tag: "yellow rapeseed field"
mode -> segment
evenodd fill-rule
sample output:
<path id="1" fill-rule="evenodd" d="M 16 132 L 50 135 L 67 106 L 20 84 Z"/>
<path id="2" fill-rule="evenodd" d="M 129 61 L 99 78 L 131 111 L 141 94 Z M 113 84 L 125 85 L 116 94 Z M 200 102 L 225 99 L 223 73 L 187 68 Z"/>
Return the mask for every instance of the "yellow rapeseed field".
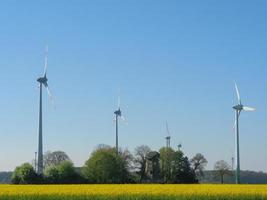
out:
<path id="1" fill-rule="evenodd" d="M 161 197 L 165 198 L 169 196 L 171 200 L 176 197 L 194 197 L 195 200 L 197 196 L 204 198 L 202 197 L 218 197 L 218 196 L 230 198 L 240 196 L 247 197 L 251 197 L 251 199 L 267 199 L 267 185 L 201 185 L 203 184 L 195 185 L 171 185 L 151 184 L 143 185 L 139 184 L 127 185 L 117 185 L 112 185 L 0 185 L 0 200 L 1 200 L 1 197 L 14 197 L 14 199 L 19 199 L 20 196 L 38 197 L 43 196 L 62 196 L 66 197 L 93 196 L 104 196 L 108 198 L 121 196 L 126 197 L 142 196 Z"/>

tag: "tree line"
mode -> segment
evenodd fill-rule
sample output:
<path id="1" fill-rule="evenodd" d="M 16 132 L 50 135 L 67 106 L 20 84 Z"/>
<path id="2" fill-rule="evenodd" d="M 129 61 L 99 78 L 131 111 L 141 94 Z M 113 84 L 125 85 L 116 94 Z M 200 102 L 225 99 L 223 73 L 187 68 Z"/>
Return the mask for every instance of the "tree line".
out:
<path id="1" fill-rule="evenodd" d="M 93 151 L 83 167 L 79 168 L 74 167 L 73 163 L 67 154 L 61 151 L 49 152 L 45 153 L 44 158 L 44 167 L 45 167 L 43 175 L 37 175 L 35 168 L 37 167 L 29 163 L 25 163 L 15 169 L 12 175 L 12 184 L 64 184 L 93 183 L 95 184 L 106 183 L 182 183 L 180 184 L 198 183 L 208 162 L 203 155 L 199 153 L 190 159 L 180 150 L 175 150 L 168 147 L 163 147 L 157 151 L 153 151 L 147 146 L 143 145 L 136 148 L 133 154 L 128 150 L 122 150 L 118 153 L 116 149 L 106 145 L 98 145 L 96 149 Z"/>

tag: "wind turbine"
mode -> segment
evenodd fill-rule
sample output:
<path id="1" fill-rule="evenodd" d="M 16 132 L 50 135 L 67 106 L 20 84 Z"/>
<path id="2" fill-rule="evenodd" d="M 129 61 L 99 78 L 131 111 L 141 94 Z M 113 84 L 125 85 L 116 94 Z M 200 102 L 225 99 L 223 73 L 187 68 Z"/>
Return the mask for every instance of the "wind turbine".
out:
<path id="1" fill-rule="evenodd" d="M 48 82 L 47 75 L 47 71 L 48 53 L 48 46 L 46 46 L 45 55 L 45 59 L 44 72 L 43 76 L 37 79 L 37 81 L 39 84 L 39 120 L 38 139 L 38 147 L 37 170 L 37 174 L 41 175 L 43 172 L 44 167 L 43 166 L 43 144 L 42 119 L 42 90 L 43 86 L 45 87 L 51 100 L 52 100 L 52 96 L 47 82 Z"/>
<path id="2" fill-rule="evenodd" d="M 37 152 L 35 152 L 34 166 L 34 169 L 36 172 L 37 168 Z"/>
<path id="3" fill-rule="evenodd" d="M 166 141 L 166 147 L 169 148 L 170 148 L 170 142 L 171 138 L 169 129 L 167 120 L 166 122 L 166 126 L 167 136 L 165 137 Z"/>
<path id="4" fill-rule="evenodd" d="M 178 146 L 178 151 L 182 151 L 182 143 L 179 143 Z"/>
<path id="5" fill-rule="evenodd" d="M 117 110 L 113 113 L 115 114 L 116 130 L 116 148 L 117 154 L 119 153 L 118 138 L 118 122 L 120 117 L 122 120 L 126 120 L 125 119 L 122 115 L 122 113 L 120 107 L 120 93 L 118 96 L 118 110 Z"/>
<path id="6" fill-rule="evenodd" d="M 236 113 L 236 119 L 234 125 L 234 126 L 236 130 L 236 184 L 240 184 L 241 183 L 240 178 L 240 159 L 239 142 L 239 118 L 242 111 L 255 111 L 255 108 L 253 108 L 245 106 L 242 104 L 240 95 L 239 90 L 236 83 L 235 84 L 235 88 L 237 96 L 238 104 L 233 107 Z"/>

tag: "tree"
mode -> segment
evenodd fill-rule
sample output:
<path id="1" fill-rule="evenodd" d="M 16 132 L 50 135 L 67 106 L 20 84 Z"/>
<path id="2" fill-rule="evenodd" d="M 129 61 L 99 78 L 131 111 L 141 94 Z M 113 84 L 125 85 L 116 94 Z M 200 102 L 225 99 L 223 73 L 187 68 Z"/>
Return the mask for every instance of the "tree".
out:
<path id="1" fill-rule="evenodd" d="M 134 158 L 130 151 L 128 149 L 124 149 L 126 150 L 121 151 L 120 155 L 124 162 L 124 164 L 128 171 L 132 171 L 134 168 L 134 163 L 133 165 L 134 159 Z"/>
<path id="2" fill-rule="evenodd" d="M 100 148 L 95 150 L 91 155 L 89 159 L 86 162 L 82 170 L 82 172 L 84 176 L 89 182 L 96 183 L 124 183 L 128 182 L 129 178 L 129 173 L 127 169 L 127 159 L 120 154 L 117 154 L 117 152 L 115 148 L 105 147 L 104 148 Z"/>
<path id="3" fill-rule="evenodd" d="M 203 172 L 207 164 L 208 163 L 206 159 L 202 154 L 198 153 L 190 160 L 190 164 L 191 163 L 194 173 L 195 171 L 195 174 L 197 174 L 201 176 L 203 176 Z"/>
<path id="4" fill-rule="evenodd" d="M 134 158 L 130 151 L 127 149 L 123 150 L 119 155 L 122 161 L 122 163 L 121 163 L 123 167 L 122 167 L 124 174 L 123 176 L 124 182 L 129 183 L 136 183 L 137 181 L 136 176 L 132 173 L 130 173 L 134 171 Z"/>
<path id="5" fill-rule="evenodd" d="M 108 149 L 113 148 L 109 145 L 105 144 L 98 144 L 95 149 L 95 150 L 104 149 Z"/>
<path id="6" fill-rule="evenodd" d="M 146 156 L 145 171 L 145 175 L 147 179 L 150 179 L 150 181 L 156 182 L 160 181 L 161 177 L 160 168 L 160 154 L 156 151 L 150 151 Z"/>
<path id="7" fill-rule="evenodd" d="M 171 183 L 173 180 L 173 176 L 172 171 L 173 167 L 174 155 L 174 150 L 172 148 L 166 147 L 164 147 L 159 150 L 160 154 L 160 163 L 161 175 L 164 181 L 164 183 Z"/>
<path id="8" fill-rule="evenodd" d="M 164 147 L 160 149 L 160 151 L 161 173 L 165 183 L 197 183 L 196 176 L 194 172 L 194 171 L 191 167 L 189 160 L 186 156 L 184 156 L 183 152 L 179 150 L 177 151 L 172 150 L 174 149 Z"/>
<path id="9" fill-rule="evenodd" d="M 49 166 L 51 167 L 47 167 L 45 170 L 44 174 L 45 178 L 45 182 L 48 183 L 55 184 L 59 184 L 59 173 L 57 167 L 58 166 Z"/>
<path id="10" fill-rule="evenodd" d="M 66 184 L 75 183 L 79 182 L 79 176 L 77 172 L 76 172 L 72 162 L 68 161 L 64 161 L 60 163 L 60 164 L 48 167 L 45 171 L 45 176 L 46 180 L 48 183 L 59 184 Z"/>
<path id="11" fill-rule="evenodd" d="M 136 170 L 137 168 L 137 172 L 139 176 L 139 181 L 142 182 L 142 181 L 145 177 L 146 163 L 146 157 L 149 152 L 151 152 L 151 150 L 148 146 L 142 145 L 137 147 L 136 146 L 135 153 L 135 159 L 134 159 Z"/>
<path id="12" fill-rule="evenodd" d="M 44 167 L 47 168 L 51 166 L 54 166 L 59 164 L 64 161 L 70 161 L 70 158 L 69 157 L 65 152 L 61 151 L 55 151 L 53 152 L 49 151 L 45 153 L 44 158 Z"/>
<path id="13" fill-rule="evenodd" d="M 184 155 L 182 151 L 177 151 L 175 152 L 174 153 L 174 159 L 172 169 L 172 183 L 195 183 L 197 182 L 195 173 L 194 171 L 191 167 L 191 165 L 188 158 L 185 156 Z"/>
<path id="14" fill-rule="evenodd" d="M 63 162 L 57 166 L 58 171 L 59 175 L 59 179 L 60 183 L 72 183 L 76 182 L 76 180 L 78 176 L 75 170 L 72 162 L 68 161 L 65 161 Z"/>
<path id="15" fill-rule="evenodd" d="M 230 166 L 226 161 L 222 160 L 217 162 L 216 161 L 214 168 L 214 169 L 216 173 L 216 175 L 219 175 L 221 180 L 222 185 L 224 182 L 224 176 L 226 175 L 230 175 L 231 173 L 231 168 Z"/>
<path id="16" fill-rule="evenodd" d="M 16 167 L 16 168 L 12 175 L 12 183 L 15 184 L 30 184 L 37 183 L 38 181 L 38 176 L 34 170 L 33 166 L 28 163 L 25 163 L 20 166 Z"/>

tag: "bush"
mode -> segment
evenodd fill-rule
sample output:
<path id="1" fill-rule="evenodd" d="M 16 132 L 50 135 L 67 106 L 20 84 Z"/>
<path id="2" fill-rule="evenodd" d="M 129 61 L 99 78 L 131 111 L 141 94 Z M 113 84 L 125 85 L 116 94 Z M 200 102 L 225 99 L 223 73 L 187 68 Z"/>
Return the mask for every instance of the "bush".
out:
<path id="1" fill-rule="evenodd" d="M 54 166 L 48 167 L 45 171 L 45 179 L 47 183 L 58 184 L 66 184 L 77 183 L 81 182 L 81 179 L 78 173 L 76 172 L 72 162 L 68 161 L 64 161 L 59 164 Z"/>
<path id="2" fill-rule="evenodd" d="M 84 176 L 89 182 L 94 183 L 124 183 L 129 182 L 129 176 L 130 178 L 127 168 L 127 163 L 124 158 L 120 155 L 118 155 L 116 149 L 108 147 L 104 147 L 106 148 L 102 148 L 98 149 L 92 153 L 90 158 L 86 161 L 85 165 L 82 170 L 82 172 Z"/>
<path id="3" fill-rule="evenodd" d="M 16 168 L 12 175 L 12 180 L 11 180 L 13 184 L 31 184 L 38 183 L 40 181 L 40 177 L 38 176 L 34 170 L 34 168 L 29 163 L 25 163 L 18 167 L 16 167 Z"/>

